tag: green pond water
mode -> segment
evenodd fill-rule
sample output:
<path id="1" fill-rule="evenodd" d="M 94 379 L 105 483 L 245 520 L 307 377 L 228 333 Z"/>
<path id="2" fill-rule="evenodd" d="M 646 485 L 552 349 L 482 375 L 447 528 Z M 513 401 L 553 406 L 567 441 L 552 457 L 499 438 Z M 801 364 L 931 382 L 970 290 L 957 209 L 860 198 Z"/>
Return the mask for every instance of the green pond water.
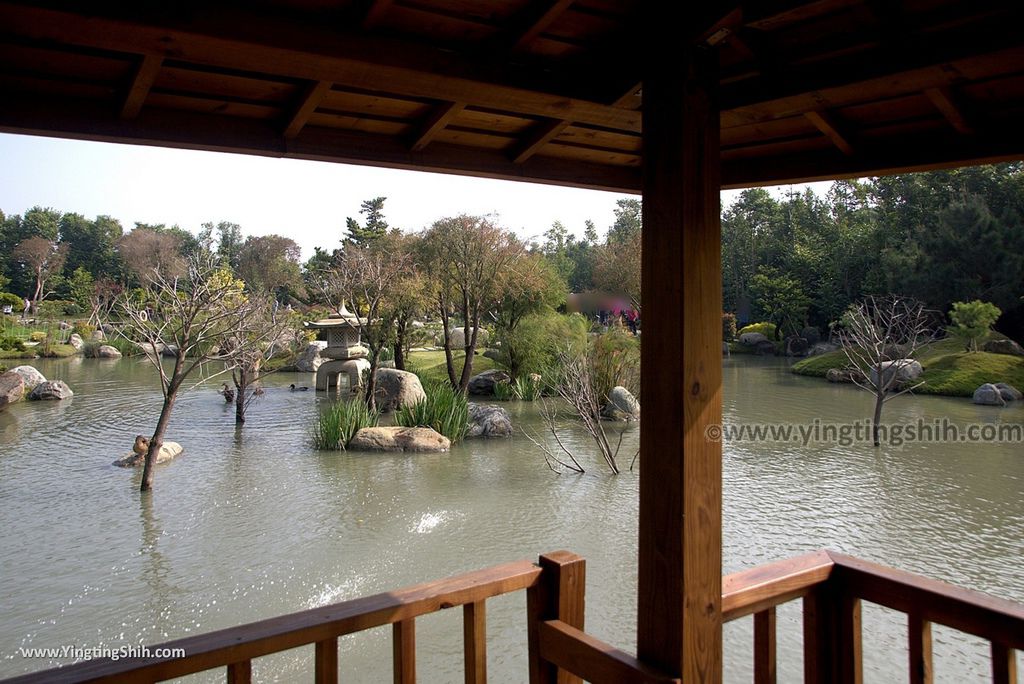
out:
<path id="1" fill-rule="evenodd" d="M 308 447 L 308 428 L 326 399 L 313 392 L 288 392 L 289 383 L 313 384 L 311 375 L 282 374 L 272 378 L 243 430 L 235 430 L 232 411 L 209 385 L 180 399 L 167 437 L 185 445 L 186 454 L 157 470 L 153 495 L 139 496 L 139 473 L 109 465 L 129 451 L 134 435 L 151 431 L 161 400 L 152 370 L 143 360 L 69 360 L 35 362 L 48 379 L 65 379 L 76 393 L 69 402 L 19 403 L 0 415 L 0 676 L 9 676 L 69 662 L 22 657 L 19 647 L 110 647 L 161 642 L 566 548 L 587 558 L 587 631 L 624 649 L 634 648 L 636 592 L 637 473 L 608 476 L 593 455 L 586 475 L 554 475 L 530 440 L 469 441 L 442 455 L 394 455 L 315 452 Z M 877 450 L 867 445 L 726 442 L 724 452 L 724 571 L 728 572 L 822 548 L 829 548 L 1024 602 L 1024 445 L 921 443 Z M 856 389 L 792 375 L 776 360 L 726 359 L 723 409 L 727 424 L 863 420 L 870 413 L 871 397 Z M 489 673 L 495 682 L 526 681 L 525 597 L 521 592 L 488 602 Z M 417 620 L 419 681 L 454 682 L 462 679 L 461 611 L 447 611 Z M 864 614 L 865 680 L 879 682 L 905 678 L 905 617 L 868 605 Z M 946 417 L 958 425 L 1024 423 L 1024 407 L 987 408 L 960 399 L 900 397 L 887 404 L 886 419 L 905 422 Z M 934 645 L 938 681 L 988 681 L 987 643 L 937 628 Z M 377 630 L 341 639 L 340 660 L 345 681 L 380 681 L 390 679 L 390 630 Z M 779 610 L 779 681 L 800 681 L 800 609 L 798 603 Z M 725 626 L 726 681 L 751 681 L 751 625 L 748 619 Z M 258 681 L 309 681 L 313 652 L 307 647 L 255 662 Z M 541 427 L 535 406 L 509 404 L 518 427 Z M 588 445 L 584 434 L 567 425 L 567 442 L 584 452 Z M 624 439 L 623 454 L 631 455 L 639 437 L 635 428 Z M 199 681 L 222 680 L 218 672 L 193 678 Z"/>

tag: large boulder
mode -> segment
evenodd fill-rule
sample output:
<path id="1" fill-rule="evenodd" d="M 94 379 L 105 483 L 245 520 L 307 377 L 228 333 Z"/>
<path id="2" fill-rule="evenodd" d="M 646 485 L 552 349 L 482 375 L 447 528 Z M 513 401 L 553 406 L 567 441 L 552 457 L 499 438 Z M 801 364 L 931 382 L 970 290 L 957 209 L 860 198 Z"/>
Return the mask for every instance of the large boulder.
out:
<path id="1" fill-rule="evenodd" d="M 764 334 L 757 332 L 749 332 L 739 335 L 739 342 L 745 346 L 753 347 L 762 342 L 767 340 L 767 338 Z"/>
<path id="2" fill-rule="evenodd" d="M 120 359 L 122 356 L 121 352 L 115 347 L 108 345 L 100 345 L 96 352 L 96 357 L 102 359 Z"/>
<path id="3" fill-rule="evenodd" d="M 855 377 L 862 375 L 860 371 L 858 370 L 835 368 L 830 368 L 826 373 L 826 381 L 834 383 L 853 383 Z"/>
<path id="4" fill-rule="evenodd" d="M 92 331 L 91 338 L 92 341 L 105 341 L 106 337 L 105 333 L 100 329 Z"/>
<path id="5" fill-rule="evenodd" d="M 999 390 L 1001 397 L 1006 401 L 1020 401 L 1024 396 L 1021 391 L 1014 387 L 1005 383 L 999 382 L 1001 383 L 995 383 L 995 387 Z"/>
<path id="6" fill-rule="evenodd" d="M 165 349 L 165 345 L 161 343 L 141 343 L 137 345 L 141 351 L 147 355 L 156 356 L 162 355 Z"/>
<path id="7" fill-rule="evenodd" d="M 467 342 L 467 337 L 466 328 L 460 327 L 450 330 L 450 345 L 453 350 L 459 350 L 464 348 Z M 481 329 L 477 337 L 477 348 L 485 347 L 488 337 L 488 333 L 486 329 Z M 469 335 L 471 338 L 473 328 L 469 328 Z"/>
<path id="8" fill-rule="evenodd" d="M 72 333 L 68 340 L 68 344 L 75 348 L 77 351 L 81 351 L 85 345 L 83 338 L 77 333 Z"/>
<path id="9" fill-rule="evenodd" d="M 982 348 L 986 352 L 1019 356 L 1024 356 L 1024 349 L 1021 345 L 1014 341 L 1009 339 L 997 339 L 985 342 Z"/>
<path id="10" fill-rule="evenodd" d="M 295 367 L 298 372 L 316 372 L 324 360 L 321 356 L 321 352 L 328 347 L 327 341 L 314 341 L 308 343 L 296 362 Z"/>
<path id="11" fill-rule="evenodd" d="M 424 400 L 426 396 L 418 376 L 410 372 L 388 368 L 376 370 L 375 377 L 375 389 L 374 393 L 376 404 L 378 409 L 385 412 L 412 405 Z"/>
<path id="12" fill-rule="evenodd" d="M 29 392 L 42 383 L 47 381 L 41 372 L 34 367 L 29 365 L 22 365 L 11 369 L 11 372 L 19 374 L 25 382 L 25 390 Z"/>
<path id="13" fill-rule="evenodd" d="M 896 385 L 916 380 L 922 374 L 923 369 L 920 363 L 912 359 L 904 358 L 891 361 L 886 361 L 881 363 L 881 368 L 882 378 L 885 382 L 889 381 L 895 372 L 896 377 Z M 878 386 L 878 374 L 874 366 L 870 372 L 869 380 L 872 386 Z"/>
<path id="14" fill-rule="evenodd" d="M 479 437 L 488 438 L 507 437 L 512 435 L 513 428 L 509 412 L 500 406 L 470 403 L 468 407 L 469 421 L 466 437 L 471 438 Z"/>
<path id="15" fill-rule="evenodd" d="M 609 392 L 608 399 L 608 404 L 603 408 L 602 413 L 603 417 L 613 420 L 628 421 L 639 421 L 641 411 L 639 401 L 625 388 L 621 386 L 616 386 Z"/>
<path id="16" fill-rule="evenodd" d="M 178 346 L 171 344 L 162 345 L 162 348 L 160 352 L 163 357 L 173 358 L 177 356 L 178 350 Z"/>
<path id="17" fill-rule="evenodd" d="M 168 441 L 162 444 L 155 460 L 156 465 L 169 461 L 178 456 L 183 452 L 183 448 L 179 443 Z M 144 464 L 145 460 L 145 453 L 139 454 L 133 452 L 113 462 L 113 465 L 120 467 L 131 467 Z"/>
<path id="18" fill-rule="evenodd" d="M 4 410 L 9 405 L 17 402 L 23 399 L 26 390 L 25 385 L 25 381 L 21 375 L 13 371 L 8 371 L 0 375 L 0 410 Z"/>
<path id="19" fill-rule="evenodd" d="M 397 427 L 370 427 L 360 429 L 347 446 L 347 450 L 354 450 L 400 452 L 446 452 L 450 447 L 450 440 L 432 429 L 423 427 Z"/>
<path id="20" fill-rule="evenodd" d="M 785 339 L 785 355 L 791 357 L 800 357 L 806 355 L 810 345 L 807 339 L 800 336 L 793 335 Z"/>
<path id="21" fill-rule="evenodd" d="M 757 342 L 754 346 L 755 355 L 764 356 L 774 355 L 777 351 L 776 344 L 767 338 Z M 759 334 L 758 332 L 753 334 Z"/>
<path id="22" fill-rule="evenodd" d="M 493 348 L 489 348 L 484 351 L 483 354 L 484 357 L 495 361 L 500 361 L 504 358 L 503 353 L 501 349 Z"/>
<path id="23" fill-rule="evenodd" d="M 1006 401 L 1003 398 L 999 389 L 996 385 L 990 383 L 986 383 L 977 388 L 973 395 L 973 404 L 992 406 L 1005 406 Z"/>
<path id="24" fill-rule="evenodd" d="M 505 371 L 498 369 L 491 369 L 472 377 L 469 382 L 468 387 L 469 394 L 483 396 L 489 396 L 494 394 L 494 388 L 497 383 L 507 383 L 511 382 L 511 376 Z"/>
<path id="25" fill-rule="evenodd" d="M 829 342 L 818 342 L 811 345 L 806 354 L 808 357 L 815 356 L 839 350 L 840 346 Z"/>
<path id="26" fill-rule="evenodd" d="M 56 380 L 41 383 L 31 391 L 28 398 L 31 400 L 62 400 L 73 397 L 74 392 L 62 381 Z"/>

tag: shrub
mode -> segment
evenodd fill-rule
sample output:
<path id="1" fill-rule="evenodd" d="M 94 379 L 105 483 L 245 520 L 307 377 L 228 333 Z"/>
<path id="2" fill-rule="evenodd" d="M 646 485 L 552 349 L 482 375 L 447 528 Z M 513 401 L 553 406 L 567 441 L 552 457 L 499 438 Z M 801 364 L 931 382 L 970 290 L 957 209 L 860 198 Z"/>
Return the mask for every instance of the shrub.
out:
<path id="1" fill-rule="evenodd" d="M 991 303 L 975 300 L 971 302 L 955 302 L 949 314 L 953 324 L 948 331 L 951 335 L 964 340 L 968 351 L 976 352 L 978 348 L 978 343 L 986 338 L 992 326 L 1002 313 L 998 307 Z"/>
<path id="2" fill-rule="evenodd" d="M 89 339 L 96 328 L 90 324 L 84 321 L 75 321 L 73 328 L 73 332 L 79 335 L 84 339 Z"/>
<path id="3" fill-rule="evenodd" d="M 543 382 L 536 376 L 519 376 L 512 384 L 512 391 L 515 398 L 522 401 L 534 401 L 540 397 L 543 389 Z"/>
<path id="4" fill-rule="evenodd" d="M 501 352 L 498 362 L 515 378 L 532 373 L 538 373 L 545 377 L 558 365 L 558 355 L 571 349 L 577 351 L 585 349 L 589 325 L 586 319 L 578 314 L 564 315 L 549 311 L 525 316 L 512 331 L 499 331 L 496 335 Z"/>
<path id="5" fill-rule="evenodd" d="M 590 373 L 596 394 L 602 402 L 607 401 L 608 394 L 616 386 L 623 386 L 635 395 L 639 393 L 640 375 L 640 346 L 638 338 L 619 328 L 614 328 L 593 340 L 589 352 Z"/>
<path id="6" fill-rule="evenodd" d="M 22 311 L 24 305 L 24 301 L 20 296 L 7 292 L 0 292 L 0 310 L 2 310 L 4 306 L 9 305 L 12 307 L 12 312 L 16 313 Z"/>
<path id="7" fill-rule="evenodd" d="M 26 351 L 26 348 L 23 341 L 19 338 L 14 336 L 9 335 L 7 336 L 0 337 L 0 350 L 21 352 Z"/>
<path id="8" fill-rule="evenodd" d="M 453 389 L 446 381 L 425 386 L 426 399 L 411 405 L 404 406 L 396 412 L 396 422 L 403 427 L 429 427 L 448 438 L 453 444 L 462 440 L 468 427 L 468 402 L 465 394 Z"/>
<path id="9" fill-rule="evenodd" d="M 737 334 L 737 324 L 736 315 L 731 313 L 723 313 L 722 316 L 723 341 L 731 341 L 735 339 Z"/>
<path id="10" fill-rule="evenodd" d="M 74 302 L 63 300 L 48 300 L 37 303 L 37 313 L 40 318 L 47 319 L 58 319 L 68 315 L 67 308 L 74 307 L 77 311 L 77 307 Z"/>
<path id="11" fill-rule="evenodd" d="M 315 450 L 344 450 L 359 429 L 366 427 L 373 427 L 378 424 L 379 412 L 371 411 L 363 401 L 357 399 L 349 401 L 339 401 L 330 406 L 327 410 L 320 413 L 312 430 L 311 437 Z"/>
<path id="12" fill-rule="evenodd" d="M 770 340 L 774 340 L 776 332 L 776 325 L 769 322 L 760 322 L 748 325 L 739 330 L 737 334 L 741 336 L 746 333 L 760 333 Z"/>
<path id="13" fill-rule="evenodd" d="M 494 384 L 494 398 L 499 401 L 510 401 L 515 398 L 515 389 L 512 383 L 503 381 L 499 381 Z"/>
<path id="14" fill-rule="evenodd" d="M 47 339 L 48 336 L 46 332 L 42 331 L 32 331 L 29 336 L 30 341 L 35 342 L 42 342 Z"/>

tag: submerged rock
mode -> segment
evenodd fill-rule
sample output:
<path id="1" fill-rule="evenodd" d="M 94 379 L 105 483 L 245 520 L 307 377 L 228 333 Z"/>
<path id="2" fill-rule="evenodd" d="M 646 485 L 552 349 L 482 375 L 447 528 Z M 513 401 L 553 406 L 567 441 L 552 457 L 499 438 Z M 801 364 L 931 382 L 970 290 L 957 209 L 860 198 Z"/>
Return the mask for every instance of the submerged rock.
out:
<path id="1" fill-rule="evenodd" d="M 0 410 L 4 409 L 9 405 L 22 400 L 24 396 L 26 387 L 23 377 L 14 371 L 8 371 L 0 375 Z"/>
<path id="2" fill-rule="evenodd" d="M 432 429 L 423 427 L 371 427 L 360 429 L 347 446 L 347 450 L 355 450 L 399 452 L 446 452 L 450 447 L 450 440 Z"/>
<path id="3" fill-rule="evenodd" d="M 623 421 L 640 421 L 641 409 L 639 401 L 625 388 L 621 386 L 616 386 L 609 392 L 608 397 L 609 401 L 602 411 L 602 416 L 608 419 Z"/>
<path id="4" fill-rule="evenodd" d="M 70 387 L 61 380 L 43 382 L 33 389 L 28 398 L 31 400 L 61 400 L 71 398 L 74 394 Z"/>
<path id="5" fill-rule="evenodd" d="M 1010 385 L 1001 382 L 999 383 L 995 383 L 995 387 L 999 390 L 1001 397 L 1006 401 L 1020 401 L 1024 396 L 1021 391 Z"/>
<path id="6" fill-rule="evenodd" d="M 166 441 L 161 446 L 155 460 L 155 464 L 160 464 L 169 461 L 183 453 L 183 448 L 179 443 L 171 441 Z M 133 452 L 122 458 L 114 461 L 113 465 L 120 467 L 132 467 L 144 464 L 145 458 L 145 452 L 140 454 Z"/>
<path id="7" fill-rule="evenodd" d="M 469 421 L 466 437 L 471 438 L 481 437 L 488 438 L 507 437 L 512 435 L 513 428 L 510 416 L 507 410 L 501 407 L 493 405 L 470 403 L 468 407 Z"/>
<path id="8" fill-rule="evenodd" d="M 999 388 L 995 385 L 990 383 L 985 383 L 975 390 L 972 400 L 974 404 L 992 406 L 1005 406 L 1006 401 L 1003 398 Z"/>
<path id="9" fill-rule="evenodd" d="M 116 348 L 110 345 L 102 345 L 97 349 L 96 354 L 97 358 L 104 359 L 120 359 L 122 356 L 121 352 Z"/>
<path id="10" fill-rule="evenodd" d="M 12 368 L 10 372 L 19 374 L 25 382 L 25 387 L 26 391 L 30 391 L 47 380 L 40 371 L 34 367 L 29 365 L 23 365 Z"/>

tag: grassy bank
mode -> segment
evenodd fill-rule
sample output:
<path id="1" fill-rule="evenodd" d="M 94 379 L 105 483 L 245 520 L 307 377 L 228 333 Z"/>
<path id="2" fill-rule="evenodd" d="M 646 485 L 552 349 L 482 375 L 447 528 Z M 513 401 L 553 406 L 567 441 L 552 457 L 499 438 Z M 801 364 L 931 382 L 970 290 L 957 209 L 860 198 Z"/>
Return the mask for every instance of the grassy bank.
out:
<path id="1" fill-rule="evenodd" d="M 1024 357 L 984 352 L 969 353 L 964 351 L 963 345 L 959 340 L 948 339 L 934 342 L 915 356 L 924 369 L 921 379 L 924 383 L 915 393 L 951 396 L 972 396 L 977 387 L 985 383 L 1005 382 L 1019 388 L 1024 386 Z M 801 360 L 792 366 L 792 372 L 804 376 L 824 377 L 829 369 L 846 367 L 849 361 L 841 350 Z"/>
<path id="2" fill-rule="evenodd" d="M 406 365 L 408 370 L 420 376 L 424 383 L 442 382 L 448 380 L 444 350 L 438 351 L 419 351 L 411 353 L 406 361 Z M 475 375 L 494 368 L 496 363 L 491 359 L 484 357 L 481 353 L 474 356 L 473 373 Z M 457 374 L 461 373 L 464 356 L 462 351 L 453 353 L 454 364 Z"/>

